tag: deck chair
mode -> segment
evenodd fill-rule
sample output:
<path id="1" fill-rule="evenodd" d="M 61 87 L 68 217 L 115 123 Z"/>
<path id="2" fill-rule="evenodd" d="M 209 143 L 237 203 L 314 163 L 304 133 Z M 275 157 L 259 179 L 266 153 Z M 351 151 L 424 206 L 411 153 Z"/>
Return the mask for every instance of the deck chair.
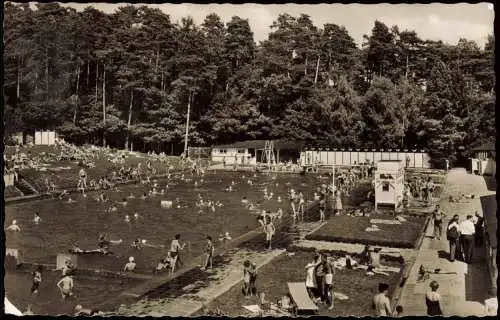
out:
<path id="1" fill-rule="evenodd" d="M 294 303 L 297 315 L 302 312 L 309 313 L 317 313 L 319 309 L 317 305 L 311 300 L 304 282 L 296 282 L 292 283 L 287 283 L 290 295 Z"/>

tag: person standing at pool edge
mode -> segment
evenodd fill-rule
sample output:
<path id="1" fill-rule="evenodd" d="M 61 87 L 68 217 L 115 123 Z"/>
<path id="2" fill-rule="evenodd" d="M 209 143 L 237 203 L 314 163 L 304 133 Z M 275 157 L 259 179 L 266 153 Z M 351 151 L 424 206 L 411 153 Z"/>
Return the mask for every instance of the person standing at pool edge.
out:
<path id="1" fill-rule="evenodd" d="M 180 258 L 180 251 L 184 249 L 185 245 L 185 243 L 181 246 L 179 240 L 180 242 L 180 234 L 176 234 L 174 239 L 172 240 L 170 250 L 172 258 L 176 258 L 177 256 L 177 262 L 179 265 L 179 266 L 183 264 Z"/>
<path id="2" fill-rule="evenodd" d="M 65 275 L 57 284 L 57 286 L 60 290 L 62 297 L 62 299 L 66 299 L 72 296 L 73 294 L 72 290 L 73 290 L 74 285 L 72 277 L 68 275 Z"/>
<path id="3" fill-rule="evenodd" d="M 206 255 L 206 259 L 204 267 L 200 268 L 203 270 L 210 269 L 212 269 L 213 263 L 213 257 L 215 248 L 214 247 L 212 239 L 210 236 L 207 236 Z"/>
<path id="4" fill-rule="evenodd" d="M 446 215 L 440 210 L 440 206 L 436 205 L 434 212 L 433 210 L 434 229 L 434 233 L 433 237 L 438 239 L 436 240 L 440 240 L 442 235 L 442 225 L 443 219 Z"/>

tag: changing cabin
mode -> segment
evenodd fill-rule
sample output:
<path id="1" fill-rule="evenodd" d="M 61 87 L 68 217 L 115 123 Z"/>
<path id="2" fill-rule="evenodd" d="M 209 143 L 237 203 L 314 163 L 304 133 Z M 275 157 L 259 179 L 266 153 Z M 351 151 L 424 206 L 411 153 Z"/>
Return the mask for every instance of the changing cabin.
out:
<path id="1" fill-rule="evenodd" d="M 395 209 L 399 207 L 402 203 L 403 199 L 404 187 L 405 165 L 402 160 L 381 160 L 376 163 L 375 182 L 375 209 L 376 211 L 379 205 L 388 206 L 394 206 Z"/>

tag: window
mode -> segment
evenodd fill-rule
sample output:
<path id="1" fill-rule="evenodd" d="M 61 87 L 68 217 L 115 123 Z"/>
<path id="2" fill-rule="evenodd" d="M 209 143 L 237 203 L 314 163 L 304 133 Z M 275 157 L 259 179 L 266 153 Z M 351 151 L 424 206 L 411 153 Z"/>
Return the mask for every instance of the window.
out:
<path id="1" fill-rule="evenodd" d="M 227 150 L 225 149 L 221 149 L 220 148 L 219 153 L 224 154 L 228 153 L 227 152 Z"/>
<path id="2" fill-rule="evenodd" d="M 239 149 L 238 152 L 239 154 L 243 154 L 247 152 L 246 151 L 245 149 Z"/>
<path id="3" fill-rule="evenodd" d="M 382 185 L 382 191 L 385 192 L 389 192 L 390 185 L 389 182 L 383 182 Z"/>

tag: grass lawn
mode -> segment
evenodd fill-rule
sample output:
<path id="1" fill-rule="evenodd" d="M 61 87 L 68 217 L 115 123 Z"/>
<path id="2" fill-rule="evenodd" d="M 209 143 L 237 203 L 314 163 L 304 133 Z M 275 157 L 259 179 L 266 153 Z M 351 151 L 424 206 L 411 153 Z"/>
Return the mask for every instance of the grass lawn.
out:
<path id="1" fill-rule="evenodd" d="M 20 172 L 21 176 L 40 192 L 46 192 L 45 179 L 53 180 L 59 189 L 76 188 L 78 180 L 78 173 L 81 168 L 76 161 L 63 160 L 61 161 L 54 160 L 47 162 L 44 170 L 29 168 L 31 169 L 25 169 Z M 102 177 L 111 174 L 112 171 L 116 171 L 123 165 L 119 164 L 114 164 L 108 160 L 109 153 L 100 152 L 98 157 L 94 161 L 95 167 L 86 169 L 87 173 L 90 178 Z M 177 169 L 180 165 L 180 158 L 173 156 L 167 156 L 165 162 L 156 161 L 152 160 L 152 165 L 156 170 L 157 174 L 165 174 L 170 165 Z M 35 156 L 42 153 L 59 155 L 61 149 L 56 146 L 32 146 L 19 149 L 24 153 L 30 152 L 31 156 Z M 144 169 L 148 158 L 147 154 L 139 153 L 136 153 L 126 156 L 123 166 L 127 167 L 136 167 L 139 162 L 142 162 Z M 9 159 L 15 151 L 15 147 L 5 147 L 5 153 Z"/>
<path id="2" fill-rule="evenodd" d="M 346 295 L 350 298 L 344 301 L 336 300 L 334 310 L 328 310 L 324 305 L 320 305 L 320 315 L 332 317 L 339 316 L 367 316 L 374 315 L 371 307 L 373 295 L 377 292 L 379 282 L 384 282 L 390 285 L 390 296 L 399 283 L 400 273 L 391 273 L 387 276 L 376 274 L 370 277 L 366 276 L 364 270 L 336 270 L 334 277 L 334 291 Z M 293 257 L 283 254 L 258 270 L 257 291 L 266 293 L 266 300 L 275 302 L 288 292 L 287 282 L 298 282 L 305 281 L 305 266 L 314 258 L 314 252 L 296 251 Z M 219 309 L 228 316 L 248 315 L 242 306 L 256 304 L 259 300 L 255 297 L 245 298 L 242 293 L 242 281 L 207 305 L 205 309 L 212 310 Z M 399 262 L 381 260 L 384 265 L 399 266 Z M 195 316 L 202 316 L 205 312 L 200 310 Z"/>
<path id="3" fill-rule="evenodd" d="M 376 224 L 381 231 L 369 232 L 364 230 L 371 225 L 370 220 L 373 219 L 394 220 L 394 216 L 378 214 L 368 217 L 353 217 L 345 215 L 339 216 L 334 216 L 328 219 L 327 224 L 305 238 L 309 240 L 314 240 L 351 243 L 366 244 L 403 248 L 415 248 L 418 239 L 423 229 L 426 219 L 425 217 L 408 216 L 406 222 L 402 222 L 400 225 Z"/>
<path id="4" fill-rule="evenodd" d="M 13 304 L 23 312 L 24 312 L 29 304 L 31 304 L 33 313 L 41 315 L 48 314 L 54 315 L 63 314 L 74 314 L 74 309 L 76 305 L 80 304 L 85 308 L 92 308 L 99 303 L 114 296 L 122 291 L 127 287 L 137 285 L 142 281 L 140 280 L 132 279 L 115 276 L 104 276 L 87 274 L 83 275 L 76 274 L 73 278 L 74 282 L 74 296 L 67 300 L 62 300 L 60 293 L 56 285 L 61 277 L 60 271 L 52 271 L 48 270 L 42 271 L 42 282 L 40 286 L 38 295 L 31 295 L 30 290 L 32 282 L 32 277 L 29 270 L 17 270 L 15 271 L 6 271 L 4 281 L 6 295 Z"/>
<path id="5" fill-rule="evenodd" d="M 78 180 L 78 173 L 81 168 L 76 161 L 52 161 L 44 172 L 37 169 L 26 169 L 21 172 L 21 175 L 39 191 L 43 192 L 46 191 L 45 180 L 47 178 L 55 183 L 59 189 L 76 188 Z M 107 159 L 107 156 L 103 155 L 94 161 L 95 167 L 86 169 L 88 176 L 93 179 L 111 175 L 112 171 L 118 171 L 122 164 L 114 164 Z M 168 166 L 173 165 L 176 169 L 179 165 L 179 157 L 168 157 L 165 163 L 157 161 L 152 161 L 152 165 L 156 170 L 157 174 L 166 174 Z M 142 157 L 129 156 L 125 159 L 124 167 L 136 167 L 139 162 L 142 162 L 144 169 L 147 159 Z"/>
<path id="6" fill-rule="evenodd" d="M 431 173 L 420 173 L 412 171 L 407 171 L 406 173 L 405 180 L 414 180 L 418 177 L 424 178 L 425 180 L 429 177 L 431 177 L 434 183 L 437 184 L 445 184 L 446 180 L 446 175 L 444 171 L 435 171 L 435 170 Z"/>

